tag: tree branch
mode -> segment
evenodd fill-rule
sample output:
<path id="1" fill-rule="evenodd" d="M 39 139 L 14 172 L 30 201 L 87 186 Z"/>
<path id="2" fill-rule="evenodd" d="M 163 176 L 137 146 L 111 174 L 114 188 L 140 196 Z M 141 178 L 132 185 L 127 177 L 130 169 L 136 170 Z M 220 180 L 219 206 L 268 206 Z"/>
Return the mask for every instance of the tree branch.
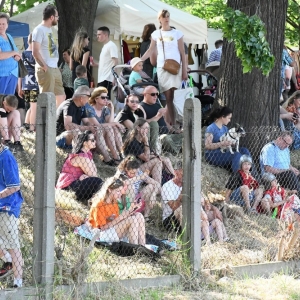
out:
<path id="1" fill-rule="evenodd" d="M 288 23 L 293 27 L 296 29 L 299 28 L 299 25 L 287 16 L 286 20 L 287 22 Z"/>
<path id="2" fill-rule="evenodd" d="M 1 12 L 5 3 L 5 0 L 1 0 L 0 5 L 0 10 Z"/>

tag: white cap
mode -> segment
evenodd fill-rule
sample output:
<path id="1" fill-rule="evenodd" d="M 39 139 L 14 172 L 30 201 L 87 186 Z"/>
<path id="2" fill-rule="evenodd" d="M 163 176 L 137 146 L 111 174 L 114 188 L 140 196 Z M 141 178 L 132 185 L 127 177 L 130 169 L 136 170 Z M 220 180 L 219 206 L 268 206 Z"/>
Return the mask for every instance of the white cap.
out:
<path id="1" fill-rule="evenodd" d="M 140 59 L 142 58 L 136 57 L 135 57 L 130 61 L 130 65 L 132 69 L 140 62 L 142 62 L 144 61 Z"/>

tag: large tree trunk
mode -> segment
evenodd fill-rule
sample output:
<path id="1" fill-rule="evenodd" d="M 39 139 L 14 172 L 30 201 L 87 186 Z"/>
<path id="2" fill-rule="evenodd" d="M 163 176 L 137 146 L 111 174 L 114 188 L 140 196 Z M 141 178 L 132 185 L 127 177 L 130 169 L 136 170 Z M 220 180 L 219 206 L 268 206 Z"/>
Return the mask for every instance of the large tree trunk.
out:
<path id="1" fill-rule="evenodd" d="M 240 10 L 250 16 L 257 13 L 265 24 L 267 32 L 267 40 L 270 45 L 271 51 L 275 57 L 275 65 L 273 69 L 266 78 L 259 69 L 253 69 L 251 73 L 243 74 L 240 60 L 236 57 L 234 43 L 229 43 L 225 41 L 223 48 L 222 61 L 221 60 L 222 75 L 219 84 L 219 98 L 227 105 L 233 109 L 233 123 L 236 122 L 242 125 L 250 133 L 241 142 L 250 149 L 252 153 L 256 156 L 261 148 L 270 137 L 266 131 L 270 131 L 270 127 L 277 126 L 279 122 L 279 100 L 280 78 L 281 61 L 284 38 L 284 32 L 286 15 L 288 0 L 275 0 L 271 1 L 249 0 L 228 0 L 228 6 L 234 9 Z M 257 134 L 258 127 L 265 127 L 260 134 Z"/>
<path id="2" fill-rule="evenodd" d="M 76 32 L 80 27 L 87 31 L 90 37 L 91 41 L 89 47 L 92 51 L 92 42 L 94 34 L 93 31 L 93 27 L 97 9 L 99 0 L 54 0 L 58 11 L 59 16 L 58 33 L 59 48 L 59 52 L 61 55 L 64 48 L 71 47 Z"/>

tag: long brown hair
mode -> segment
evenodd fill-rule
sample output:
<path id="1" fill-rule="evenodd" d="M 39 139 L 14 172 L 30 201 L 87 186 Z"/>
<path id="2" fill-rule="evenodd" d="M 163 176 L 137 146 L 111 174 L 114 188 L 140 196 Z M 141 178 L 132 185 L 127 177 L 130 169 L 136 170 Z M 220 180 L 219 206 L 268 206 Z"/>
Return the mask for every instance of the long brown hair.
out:
<path id="1" fill-rule="evenodd" d="M 142 37 L 143 41 L 146 41 L 150 40 L 151 35 L 156 29 L 156 28 L 155 24 L 151 23 L 145 25 L 143 30 Z"/>
<path id="2" fill-rule="evenodd" d="M 71 57 L 72 57 L 74 61 L 81 63 L 80 60 L 80 58 L 83 52 L 84 45 L 83 45 L 85 38 L 88 38 L 88 36 L 87 32 L 82 30 L 83 29 L 78 29 L 80 30 L 76 32 L 75 36 L 71 49 Z"/>
<path id="3" fill-rule="evenodd" d="M 147 123 L 146 119 L 142 118 L 138 118 L 135 122 L 133 127 L 129 133 L 124 143 L 123 147 L 123 151 L 125 151 L 125 150 L 128 146 L 136 137 L 138 133 L 138 128 L 140 128 L 146 123 Z"/>

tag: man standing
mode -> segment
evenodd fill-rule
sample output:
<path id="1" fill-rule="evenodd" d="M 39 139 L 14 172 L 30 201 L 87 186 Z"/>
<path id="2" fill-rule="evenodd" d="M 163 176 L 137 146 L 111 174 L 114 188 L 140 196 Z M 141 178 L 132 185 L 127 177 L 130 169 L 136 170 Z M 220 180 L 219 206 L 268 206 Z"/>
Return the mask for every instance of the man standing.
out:
<path id="1" fill-rule="evenodd" d="M 221 61 L 222 52 L 223 40 L 217 40 L 215 43 L 215 45 L 216 49 L 211 52 L 208 60 L 206 66 L 212 62 L 216 61 L 219 62 Z"/>
<path id="2" fill-rule="evenodd" d="M 290 158 L 290 152 L 289 148 L 293 142 L 293 135 L 289 132 L 282 132 L 277 139 L 265 145 L 261 151 L 260 156 L 260 164 L 262 173 L 266 172 L 274 174 L 280 185 L 285 188 L 292 190 L 297 190 L 300 195 L 299 171 L 291 165 Z"/>
<path id="3" fill-rule="evenodd" d="M 110 32 L 108 27 L 103 26 L 103 27 L 98 28 L 97 33 L 97 40 L 105 45 L 103 46 L 101 51 L 99 59 L 99 64 L 92 60 L 91 65 L 94 66 L 98 66 L 98 82 L 97 86 L 101 86 L 105 87 L 108 91 L 108 95 L 110 98 L 111 94 L 112 85 L 114 78 L 112 74 L 112 67 L 118 64 L 118 51 L 117 47 L 113 42 L 109 40 Z"/>
<path id="4" fill-rule="evenodd" d="M 41 24 L 36 27 L 33 31 L 32 37 L 33 41 L 33 55 L 37 63 L 35 67 L 36 78 L 39 85 L 40 93 L 45 92 L 51 92 L 55 94 L 56 98 L 56 108 L 65 100 L 65 94 L 62 81 L 62 76 L 60 71 L 57 65 L 59 57 L 57 45 L 55 44 L 51 27 L 57 25 L 59 16 L 56 7 L 52 5 L 47 5 L 43 12 L 43 20 Z"/>

